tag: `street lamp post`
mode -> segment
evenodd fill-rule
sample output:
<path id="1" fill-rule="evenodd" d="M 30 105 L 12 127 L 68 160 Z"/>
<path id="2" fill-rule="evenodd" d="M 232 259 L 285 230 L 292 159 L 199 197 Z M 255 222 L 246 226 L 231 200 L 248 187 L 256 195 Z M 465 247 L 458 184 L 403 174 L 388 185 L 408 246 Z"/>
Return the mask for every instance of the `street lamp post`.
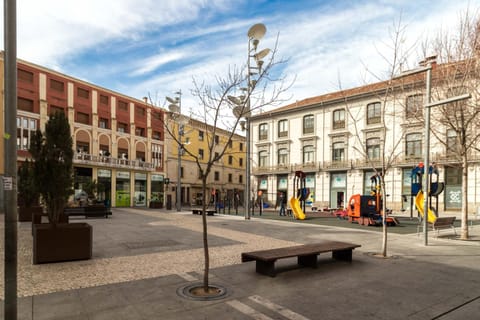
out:
<path id="1" fill-rule="evenodd" d="M 462 100 L 468 99 L 472 96 L 468 94 L 461 95 L 431 103 L 431 91 L 432 69 L 432 60 L 436 57 L 430 57 L 426 66 L 424 67 L 405 72 L 393 78 L 397 79 L 419 73 L 426 72 L 426 96 L 424 106 L 425 130 L 424 135 L 425 135 L 424 158 L 424 175 L 422 183 L 423 184 L 424 200 L 423 228 L 424 236 L 424 245 L 428 246 L 428 218 L 429 204 L 428 200 L 429 186 L 429 166 L 430 159 L 429 155 L 430 147 L 430 108 Z"/>
<path id="2" fill-rule="evenodd" d="M 174 94 L 178 95 L 174 98 L 166 97 L 167 101 L 170 102 L 169 109 L 172 113 L 172 118 L 177 121 L 177 125 L 178 131 L 177 130 L 178 144 L 177 175 L 176 200 L 176 208 L 179 213 L 181 210 L 181 158 L 183 151 L 182 137 L 184 134 L 184 119 L 181 113 L 181 90 L 180 90 Z"/>
<path id="3" fill-rule="evenodd" d="M 244 198 L 246 212 L 245 213 L 245 219 L 250 219 L 250 206 L 252 206 L 250 199 L 251 157 L 251 133 L 250 126 L 251 106 L 251 96 L 256 86 L 258 79 L 260 76 L 263 63 L 263 58 L 269 54 L 270 49 L 257 50 L 259 42 L 262 39 L 266 32 L 266 28 L 264 24 L 259 23 L 252 26 L 247 32 L 248 40 L 247 78 L 247 87 L 242 89 L 246 94 L 239 97 L 228 96 L 228 99 L 232 102 L 237 105 L 233 111 L 234 115 L 238 118 L 244 117 L 245 120 L 240 121 L 241 127 L 246 133 L 246 176 Z"/>

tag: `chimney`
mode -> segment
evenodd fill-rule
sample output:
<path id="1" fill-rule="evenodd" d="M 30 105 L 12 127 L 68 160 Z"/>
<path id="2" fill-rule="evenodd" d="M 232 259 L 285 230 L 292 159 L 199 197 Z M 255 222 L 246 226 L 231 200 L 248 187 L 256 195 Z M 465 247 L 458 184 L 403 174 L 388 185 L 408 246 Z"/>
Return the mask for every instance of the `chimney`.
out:
<path id="1" fill-rule="evenodd" d="M 143 99 L 146 105 L 147 103 L 148 105 L 148 97 L 144 96 L 146 97 L 143 97 Z"/>
<path id="2" fill-rule="evenodd" d="M 431 63 L 432 67 L 432 68 L 436 68 L 435 67 L 437 63 L 436 58 L 437 60 L 437 55 L 433 55 L 428 57 L 427 57 L 423 60 L 419 62 L 419 66 L 423 67 L 427 66 L 428 63 Z"/>

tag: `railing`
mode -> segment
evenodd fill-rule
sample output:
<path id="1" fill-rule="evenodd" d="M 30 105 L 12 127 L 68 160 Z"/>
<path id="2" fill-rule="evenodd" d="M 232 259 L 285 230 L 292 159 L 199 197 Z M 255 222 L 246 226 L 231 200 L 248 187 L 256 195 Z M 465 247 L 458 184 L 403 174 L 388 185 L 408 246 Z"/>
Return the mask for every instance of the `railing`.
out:
<path id="1" fill-rule="evenodd" d="M 101 166 L 115 168 L 119 168 L 132 169 L 144 171 L 155 171 L 156 167 L 153 163 L 149 163 L 139 160 L 134 160 L 122 159 L 114 158 L 110 156 L 98 156 L 85 153 L 75 153 L 74 155 L 73 162 L 76 164 L 85 164 L 97 166 Z"/>

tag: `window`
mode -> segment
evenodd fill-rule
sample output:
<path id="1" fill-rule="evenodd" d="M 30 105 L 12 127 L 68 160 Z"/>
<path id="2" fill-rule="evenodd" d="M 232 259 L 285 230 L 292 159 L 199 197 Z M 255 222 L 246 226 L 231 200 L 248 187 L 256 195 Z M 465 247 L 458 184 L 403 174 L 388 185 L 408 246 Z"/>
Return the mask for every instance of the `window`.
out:
<path id="1" fill-rule="evenodd" d="M 313 145 L 307 145 L 303 147 L 303 164 L 309 163 L 313 163 L 314 161 L 314 149 Z"/>
<path id="2" fill-rule="evenodd" d="M 313 133 L 314 131 L 314 116 L 312 115 L 307 115 L 303 117 L 303 134 Z"/>
<path id="3" fill-rule="evenodd" d="M 18 80 L 33 84 L 34 76 L 34 75 L 32 72 L 20 69 L 19 68 L 17 74 Z"/>
<path id="4" fill-rule="evenodd" d="M 200 160 L 203 160 L 204 158 L 204 151 L 203 149 L 199 149 L 198 152 L 198 156 Z"/>
<path id="5" fill-rule="evenodd" d="M 258 153 L 258 159 L 259 167 L 266 167 L 268 164 L 268 155 L 267 151 L 263 150 Z"/>
<path id="6" fill-rule="evenodd" d="M 239 143 L 239 150 L 242 151 L 243 151 L 243 143 Z"/>
<path id="7" fill-rule="evenodd" d="M 243 167 L 243 158 L 239 158 L 239 166 L 242 167 Z"/>
<path id="8" fill-rule="evenodd" d="M 215 181 L 219 181 L 220 179 L 220 173 L 219 171 L 215 171 L 214 174 L 214 179 Z"/>
<path id="9" fill-rule="evenodd" d="M 117 131 L 121 133 L 128 133 L 128 125 L 125 123 L 118 123 L 118 127 Z"/>
<path id="10" fill-rule="evenodd" d="M 198 134 L 199 140 L 199 141 L 203 141 L 204 139 L 204 132 L 199 130 Z"/>
<path id="11" fill-rule="evenodd" d="M 345 147 L 344 142 L 337 142 L 332 144 L 332 161 L 345 161 Z"/>
<path id="12" fill-rule="evenodd" d="M 457 134 L 455 130 L 451 129 L 450 129 L 448 130 L 447 130 L 446 149 L 447 154 L 451 155 L 457 153 Z"/>
<path id="13" fill-rule="evenodd" d="M 58 112 L 65 113 L 64 108 L 56 106 L 52 106 L 54 105 L 50 106 L 50 111 L 49 115 L 50 115 L 54 114 Z"/>
<path id="14" fill-rule="evenodd" d="M 371 124 L 380 123 L 381 121 L 381 103 L 379 102 L 375 102 L 377 103 L 371 103 L 367 105 L 367 124 Z"/>
<path id="15" fill-rule="evenodd" d="M 136 136 L 145 137 L 145 129 L 140 127 L 136 127 L 138 128 L 135 128 L 135 134 Z"/>
<path id="16" fill-rule="evenodd" d="M 406 118 L 414 118 L 420 116 L 421 113 L 423 109 L 422 107 L 423 105 L 423 95 L 419 94 L 415 94 L 417 95 L 412 95 L 407 97 L 406 100 Z"/>
<path id="17" fill-rule="evenodd" d="M 161 140 L 161 133 L 158 131 L 153 131 L 152 134 L 152 138 L 156 140 Z"/>
<path id="18" fill-rule="evenodd" d="M 278 137 L 287 137 L 288 135 L 288 120 L 284 119 L 285 120 L 280 120 L 278 123 Z"/>
<path id="19" fill-rule="evenodd" d="M 218 135 L 215 135 L 214 140 L 215 144 L 219 144 L 219 140 L 220 140 Z"/>
<path id="20" fill-rule="evenodd" d="M 233 156 L 228 156 L 228 164 L 231 165 L 233 164 Z"/>
<path id="21" fill-rule="evenodd" d="M 81 88 L 77 88 L 77 96 L 82 98 L 87 99 L 89 98 L 89 91 L 85 89 Z"/>
<path id="22" fill-rule="evenodd" d="M 77 112 L 77 120 L 76 122 L 84 124 L 89 124 L 89 115 L 85 113 L 79 112 Z"/>
<path id="23" fill-rule="evenodd" d="M 219 157 L 219 153 L 217 152 L 215 152 L 214 156 L 214 160 L 215 158 L 217 162 L 218 161 L 220 160 Z"/>
<path id="24" fill-rule="evenodd" d="M 17 97 L 17 108 L 20 110 L 31 112 L 35 111 L 34 110 L 34 104 L 33 100 L 28 99 L 19 97 Z"/>
<path id="25" fill-rule="evenodd" d="M 184 167 L 181 167 L 180 169 L 181 173 L 180 175 L 182 179 L 183 177 L 184 179 Z"/>
<path id="26" fill-rule="evenodd" d="M 233 147 L 233 142 L 231 139 L 228 143 L 228 147 L 231 148 Z"/>
<path id="27" fill-rule="evenodd" d="M 267 123 L 263 123 L 259 125 L 259 140 L 266 140 L 268 137 L 268 125 Z"/>
<path id="28" fill-rule="evenodd" d="M 231 173 L 229 173 L 228 176 L 228 181 L 230 184 L 233 180 L 233 177 Z"/>
<path id="29" fill-rule="evenodd" d="M 64 82 L 58 81 L 54 79 L 50 79 L 50 89 L 60 92 L 64 92 L 64 86 L 65 88 Z"/>
<path id="30" fill-rule="evenodd" d="M 80 141 L 76 141 L 77 153 L 79 153 L 90 154 L 90 150 L 89 143 L 87 142 Z"/>
<path id="31" fill-rule="evenodd" d="M 376 160 L 380 159 L 380 139 L 378 138 L 370 138 L 366 140 L 366 148 L 368 159 L 372 160 Z"/>
<path id="32" fill-rule="evenodd" d="M 413 133 L 411 134 L 407 134 L 406 137 L 406 157 L 409 158 L 417 158 L 422 156 L 422 135 L 419 133 Z"/>
<path id="33" fill-rule="evenodd" d="M 278 150 L 278 165 L 284 165 L 288 163 L 288 150 L 286 148 L 282 148 Z"/>
<path id="34" fill-rule="evenodd" d="M 341 110 L 337 110 L 333 111 L 333 129 L 338 129 L 345 128 L 345 110 L 343 109 L 339 109 Z"/>
<path id="35" fill-rule="evenodd" d="M 100 118 L 99 121 L 99 128 L 106 129 L 108 129 L 109 128 L 108 123 L 108 119 L 104 118 Z"/>
<path id="36" fill-rule="evenodd" d="M 38 120 L 24 117 L 17 117 L 17 150 L 28 150 L 30 145 L 31 136 L 33 135 L 37 128 L 37 121 Z"/>
<path id="37" fill-rule="evenodd" d="M 108 107 L 109 98 L 108 96 L 100 94 L 100 99 L 99 97 L 100 104 L 105 105 L 107 105 Z"/>
<path id="38" fill-rule="evenodd" d="M 239 182 L 240 184 L 243 183 L 243 175 L 239 175 Z"/>
<path id="39" fill-rule="evenodd" d="M 139 106 L 135 106 L 135 115 L 140 117 L 144 117 L 145 115 L 145 108 Z"/>
<path id="40" fill-rule="evenodd" d="M 119 100 L 118 103 L 118 110 L 124 111 L 128 111 L 128 103 L 124 101 Z"/>
<path id="41" fill-rule="evenodd" d="M 163 167 L 162 160 L 162 151 L 163 149 L 161 145 L 153 144 L 152 145 L 152 151 L 151 155 L 152 159 L 152 164 L 156 167 Z"/>

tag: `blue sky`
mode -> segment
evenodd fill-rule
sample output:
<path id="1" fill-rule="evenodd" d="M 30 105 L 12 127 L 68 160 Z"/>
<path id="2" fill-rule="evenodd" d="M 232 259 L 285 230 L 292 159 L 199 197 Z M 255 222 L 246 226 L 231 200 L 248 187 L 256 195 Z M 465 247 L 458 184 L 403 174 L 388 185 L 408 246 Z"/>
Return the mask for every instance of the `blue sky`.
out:
<path id="1" fill-rule="evenodd" d="M 380 77 L 389 67 L 380 57 L 380 52 L 388 57 L 391 31 L 395 22 L 401 18 L 406 29 L 404 42 L 408 45 L 432 35 L 440 29 L 450 30 L 466 10 L 478 14 L 480 0 L 460 0 L 414 1 L 406 0 L 322 1 L 304 0 L 296 1 L 278 0 L 274 1 L 186 0 L 88 0 L 77 1 L 59 0 L 17 0 L 18 57 L 127 95 L 140 99 L 149 94 L 163 97 L 181 89 L 183 93 L 183 104 L 193 108 L 199 103 L 191 97 L 192 79 L 213 83 L 215 76 L 225 74 L 230 66 L 244 67 L 247 57 L 247 30 L 255 23 L 264 23 L 268 31 L 258 47 L 272 49 L 278 34 L 279 44 L 277 56 L 289 60 L 275 72 L 295 81 L 285 97 L 290 102 L 338 90 L 340 85 L 344 88 L 362 85 L 371 80 L 366 73 L 367 68 Z M 421 53 L 416 51 L 409 62 L 413 66 L 420 59 Z"/>

